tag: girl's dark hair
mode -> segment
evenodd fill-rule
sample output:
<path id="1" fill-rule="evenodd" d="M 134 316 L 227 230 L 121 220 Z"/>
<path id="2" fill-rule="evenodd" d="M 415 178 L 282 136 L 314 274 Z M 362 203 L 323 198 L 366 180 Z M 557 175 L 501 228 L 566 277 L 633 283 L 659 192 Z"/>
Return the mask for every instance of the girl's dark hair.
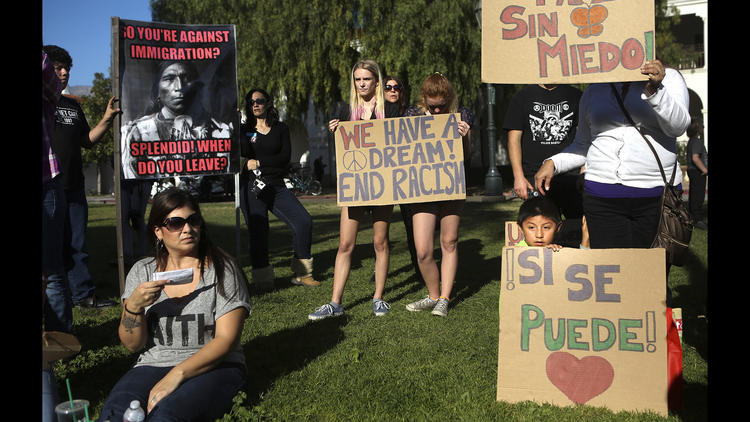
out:
<path id="1" fill-rule="evenodd" d="M 395 80 L 397 84 L 402 88 L 399 94 L 398 107 L 398 116 L 402 116 L 408 106 L 408 95 L 406 91 L 406 86 L 398 76 L 389 75 L 382 80 L 386 85 L 389 80 Z"/>
<path id="2" fill-rule="evenodd" d="M 517 218 L 517 223 L 520 227 L 526 219 L 540 215 L 552 220 L 559 225 L 562 221 L 562 219 L 558 208 L 552 200 L 544 196 L 538 196 L 527 199 L 520 207 Z"/>
<path id="3" fill-rule="evenodd" d="M 262 89 L 258 88 L 253 88 L 246 93 L 245 100 L 245 105 L 246 123 L 249 128 L 254 129 L 256 124 L 256 119 L 252 112 L 252 106 L 250 103 L 253 93 L 258 92 L 266 99 L 266 124 L 271 128 L 279 119 L 279 115 L 273 103 L 273 98 L 269 93 Z"/>
<path id="4" fill-rule="evenodd" d="M 201 213 L 198 200 L 187 191 L 176 187 L 172 187 L 161 192 L 154 196 L 147 226 L 147 232 L 155 248 L 155 254 L 154 259 L 157 266 L 157 271 L 165 271 L 169 253 L 162 243 L 157 241 L 155 229 L 161 226 L 171 212 L 178 208 L 189 207 L 201 216 Z M 217 280 L 217 289 L 220 294 L 225 297 L 224 281 L 226 265 L 230 265 L 240 279 L 244 279 L 244 272 L 235 265 L 232 258 L 220 248 L 214 245 L 210 239 L 205 221 L 201 218 L 198 247 L 198 258 L 200 262 L 200 272 L 202 278 L 207 263 L 213 265 Z"/>
<path id="5" fill-rule="evenodd" d="M 698 135 L 701 133 L 702 119 L 703 118 L 697 117 L 693 117 L 689 126 L 687 129 L 686 134 L 689 137 L 693 137 Z"/>

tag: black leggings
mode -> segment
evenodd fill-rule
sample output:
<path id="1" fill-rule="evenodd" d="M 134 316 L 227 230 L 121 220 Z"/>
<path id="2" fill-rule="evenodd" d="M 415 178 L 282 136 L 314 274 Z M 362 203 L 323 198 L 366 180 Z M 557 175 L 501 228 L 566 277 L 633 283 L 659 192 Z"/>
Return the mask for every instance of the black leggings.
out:
<path id="1" fill-rule="evenodd" d="M 660 197 L 638 198 L 602 198 L 583 192 L 583 206 L 592 249 L 615 248 L 650 248 L 656 233 L 659 220 L 659 211 Z M 666 296 L 667 306 L 671 306 L 671 292 L 668 285 L 668 277 L 670 269 L 669 262 L 666 266 Z"/>
<path id="2" fill-rule="evenodd" d="M 659 216 L 658 209 L 660 197 L 638 198 L 602 198 L 584 192 L 583 197 L 583 205 L 592 249 L 611 248 L 649 248 L 655 236 Z"/>

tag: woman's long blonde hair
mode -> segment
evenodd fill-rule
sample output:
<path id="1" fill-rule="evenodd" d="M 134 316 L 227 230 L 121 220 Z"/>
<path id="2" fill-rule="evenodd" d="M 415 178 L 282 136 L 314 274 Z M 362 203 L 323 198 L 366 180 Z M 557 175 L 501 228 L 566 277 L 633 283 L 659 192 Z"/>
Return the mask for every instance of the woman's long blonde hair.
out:
<path id="1" fill-rule="evenodd" d="M 419 100 L 417 105 L 424 111 L 427 112 L 428 108 L 426 102 L 426 97 L 442 97 L 445 101 L 447 105 L 448 113 L 455 113 L 458 109 L 458 102 L 456 92 L 449 80 L 445 76 L 438 72 L 435 72 L 425 78 L 420 88 L 420 93 Z"/>
<path id="2" fill-rule="evenodd" d="M 381 119 L 385 117 L 384 95 L 382 75 L 378 65 L 375 61 L 368 59 L 357 61 L 350 73 L 350 120 L 359 120 L 362 114 L 364 101 L 359 94 L 356 88 L 354 77 L 354 72 L 358 69 L 364 69 L 372 73 L 375 77 L 377 83 L 375 88 L 376 106 L 374 112 L 376 118 Z"/>

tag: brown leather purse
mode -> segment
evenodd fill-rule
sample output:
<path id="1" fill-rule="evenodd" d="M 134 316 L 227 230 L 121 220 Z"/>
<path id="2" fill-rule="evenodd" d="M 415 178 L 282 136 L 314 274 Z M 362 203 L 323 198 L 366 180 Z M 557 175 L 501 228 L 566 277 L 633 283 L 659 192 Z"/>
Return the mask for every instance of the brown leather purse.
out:
<path id="1" fill-rule="evenodd" d="M 614 84 L 610 84 L 619 104 L 630 124 L 634 126 L 641 136 L 645 140 L 655 157 L 665 184 L 661 198 L 659 208 L 660 215 L 656 235 L 650 248 L 664 248 L 666 252 L 666 262 L 671 265 L 682 266 L 685 260 L 693 230 L 694 222 L 679 194 L 673 185 L 674 180 L 677 169 L 677 160 L 674 167 L 670 181 L 668 182 L 662 165 L 652 144 L 637 127 L 625 107 L 622 99 Z"/>

